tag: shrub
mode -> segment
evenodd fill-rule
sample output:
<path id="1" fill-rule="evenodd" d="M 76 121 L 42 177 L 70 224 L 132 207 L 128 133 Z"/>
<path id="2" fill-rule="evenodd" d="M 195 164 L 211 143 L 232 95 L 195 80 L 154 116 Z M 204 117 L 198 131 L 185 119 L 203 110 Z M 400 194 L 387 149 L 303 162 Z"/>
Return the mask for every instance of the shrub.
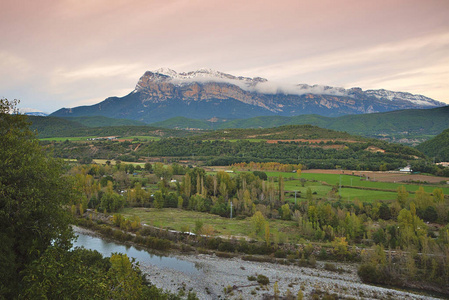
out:
<path id="1" fill-rule="evenodd" d="M 274 254 L 275 257 L 278 258 L 286 258 L 286 254 L 284 250 L 280 249 L 278 249 Z"/>
<path id="2" fill-rule="evenodd" d="M 325 263 L 324 268 L 325 270 L 335 272 L 337 271 L 337 269 L 335 265 L 331 263 Z"/>
<path id="3" fill-rule="evenodd" d="M 218 249 L 219 251 L 230 252 L 234 252 L 235 249 L 233 244 L 229 242 L 223 242 L 219 244 Z"/>
<path id="4" fill-rule="evenodd" d="M 270 282 L 268 277 L 264 275 L 260 274 L 257 277 L 257 282 L 262 285 L 268 285 L 269 283 Z"/>
<path id="5" fill-rule="evenodd" d="M 235 256 L 231 254 L 226 252 L 219 252 L 219 251 L 214 254 L 218 257 L 227 258 L 231 258 Z"/>

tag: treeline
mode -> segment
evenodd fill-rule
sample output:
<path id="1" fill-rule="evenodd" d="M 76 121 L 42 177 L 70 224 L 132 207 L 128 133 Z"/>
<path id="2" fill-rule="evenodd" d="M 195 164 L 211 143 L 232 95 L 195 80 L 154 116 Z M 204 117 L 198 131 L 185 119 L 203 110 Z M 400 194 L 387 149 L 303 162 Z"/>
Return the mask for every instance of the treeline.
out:
<path id="1" fill-rule="evenodd" d="M 250 170 L 269 171 L 273 171 L 290 172 L 294 171 L 300 173 L 303 167 L 301 164 L 284 164 L 273 162 L 263 163 L 259 163 L 252 162 L 248 163 L 238 163 L 231 165 L 231 167 L 236 168 L 240 170 Z"/>

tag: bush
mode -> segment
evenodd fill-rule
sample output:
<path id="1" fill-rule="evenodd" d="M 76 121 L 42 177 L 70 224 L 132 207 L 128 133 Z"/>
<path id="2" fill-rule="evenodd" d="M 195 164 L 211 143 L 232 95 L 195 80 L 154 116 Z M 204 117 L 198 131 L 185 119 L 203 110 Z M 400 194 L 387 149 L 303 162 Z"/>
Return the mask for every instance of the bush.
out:
<path id="1" fill-rule="evenodd" d="M 278 249 L 274 254 L 275 257 L 278 258 L 286 258 L 286 254 L 284 250 L 280 249 Z"/>
<path id="2" fill-rule="evenodd" d="M 264 275 L 260 274 L 257 277 L 257 282 L 262 285 L 268 285 L 269 283 L 270 282 L 268 277 Z"/>
<path id="3" fill-rule="evenodd" d="M 324 269 L 328 271 L 335 272 L 337 271 L 337 269 L 335 265 L 330 263 L 325 263 L 324 268 Z"/>
<path id="4" fill-rule="evenodd" d="M 235 250 L 234 245 L 232 243 L 228 242 L 223 242 L 219 244 L 218 249 L 219 251 L 228 252 L 234 252 Z"/>

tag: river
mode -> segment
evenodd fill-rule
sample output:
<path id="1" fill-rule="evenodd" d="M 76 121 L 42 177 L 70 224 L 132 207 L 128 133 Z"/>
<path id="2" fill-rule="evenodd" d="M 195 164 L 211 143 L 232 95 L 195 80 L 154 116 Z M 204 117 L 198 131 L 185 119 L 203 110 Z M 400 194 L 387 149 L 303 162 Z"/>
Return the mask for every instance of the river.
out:
<path id="1" fill-rule="evenodd" d="M 188 274 L 199 274 L 202 272 L 191 262 L 182 260 L 178 258 L 169 256 L 162 256 L 147 252 L 149 251 L 139 249 L 133 246 L 127 246 L 110 241 L 103 240 L 102 238 L 87 234 L 82 230 L 74 226 L 74 231 L 78 239 L 73 244 L 74 247 L 83 247 L 87 249 L 96 250 L 104 256 L 106 257 L 111 256 L 112 253 L 122 253 L 127 255 L 128 257 L 133 258 L 141 265 L 152 266 L 156 266 L 159 268 L 170 269 L 182 272 Z"/>

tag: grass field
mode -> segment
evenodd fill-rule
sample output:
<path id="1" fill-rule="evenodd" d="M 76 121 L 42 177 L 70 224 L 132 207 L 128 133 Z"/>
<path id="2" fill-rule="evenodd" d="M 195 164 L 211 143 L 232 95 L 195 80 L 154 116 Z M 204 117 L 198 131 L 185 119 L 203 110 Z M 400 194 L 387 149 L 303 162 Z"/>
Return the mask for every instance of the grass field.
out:
<path id="1" fill-rule="evenodd" d="M 181 229 L 188 227 L 190 231 L 194 230 L 196 221 L 201 220 L 203 224 L 212 226 L 214 230 L 214 236 L 222 236 L 228 238 L 232 236 L 236 238 L 245 237 L 249 237 L 256 238 L 252 232 L 252 227 L 250 217 L 242 220 L 225 218 L 215 215 L 206 213 L 166 208 L 162 209 L 148 208 L 125 208 L 120 213 L 127 217 L 135 215 L 139 216 L 143 223 L 161 228 L 181 231 Z M 285 241 L 296 242 L 299 240 L 295 221 L 269 220 L 270 228 L 272 236 Z"/>
<path id="2" fill-rule="evenodd" d="M 427 193 L 432 193 L 435 188 L 442 188 L 445 195 L 449 194 L 449 187 L 438 185 L 416 184 L 398 183 L 374 181 L 366 180 L 362 177 L 351 175 L 328 174 L 308 173 L 304 173 L 299 177 L 295 173 L 279 172 L 266 172 L 269 177 L 274 177 L 283 176 L 285 181 L 285 190 L 295 190 L 300 184 L 299 180 L 288 181 L 288 178 L 304 178 L 309 181 L 315 180 L 319 182 L 324 182 L 330 185 L 340 185 L 340 177 L 341 179 L 341 185 L 347 187 L 352 187 L 371 188 L 388 191 L 396 191 L 399 186 L 404 186 L 407 191 L 413 192 L 418 190 L 421 185 Z M 371 179 L 375 181 L 375 177 Z"/>

